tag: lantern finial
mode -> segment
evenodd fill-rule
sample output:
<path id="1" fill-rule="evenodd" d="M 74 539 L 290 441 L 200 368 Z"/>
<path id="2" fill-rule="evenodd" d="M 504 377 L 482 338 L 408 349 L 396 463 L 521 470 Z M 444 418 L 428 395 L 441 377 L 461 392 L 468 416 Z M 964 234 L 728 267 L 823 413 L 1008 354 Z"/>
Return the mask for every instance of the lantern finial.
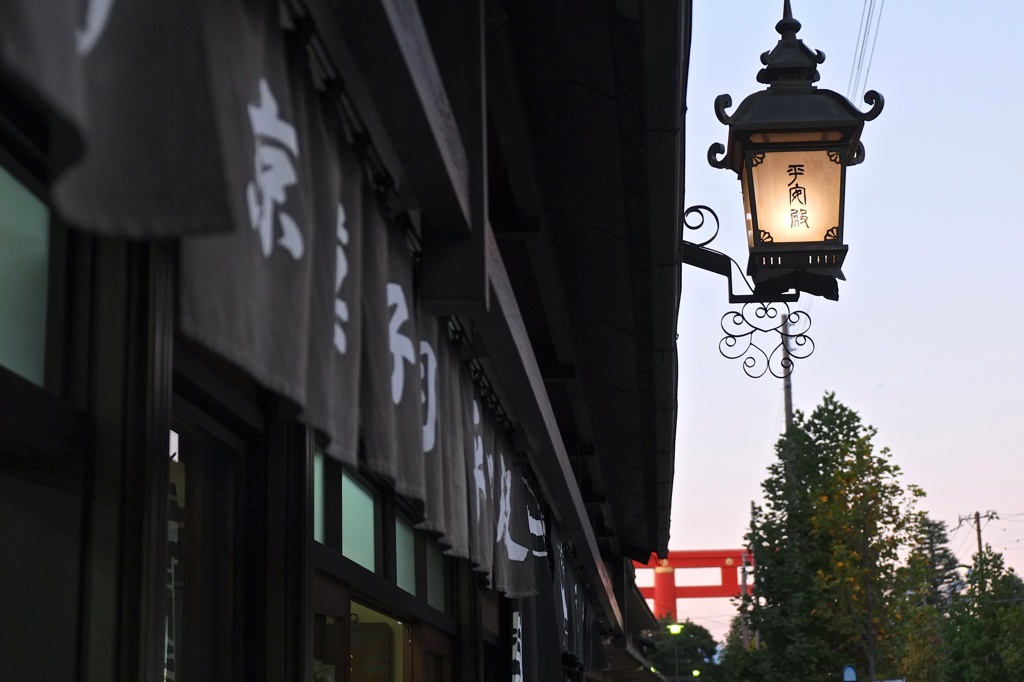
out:
<path id="1" fill-rule="evenodd" d="M 805 86 L 818 81 L 820 77 L 816 66 L 824 62 L 826 56 L 821 51 L 811 50 L 796 36 L 801 28 L 801 23 L 793 17 L 790 0 L 784 0 L 783 17 L 776 25 L 776 31 L 782 36 L 774 49 L 761 55 L 761 62 L 766 66 L 758 74 L 757 81 L 769 85 L 790 85 Z"/>
<path id="2" fill-rule="evenodd" d="M 795 38 L 795 34 L 801 29 L 801 23 L 793 18 L 790 0 L 784 0 L 783 19 L 778 22 L 776 26 L 777 32 L 785 39 L 791 39 Z"/>

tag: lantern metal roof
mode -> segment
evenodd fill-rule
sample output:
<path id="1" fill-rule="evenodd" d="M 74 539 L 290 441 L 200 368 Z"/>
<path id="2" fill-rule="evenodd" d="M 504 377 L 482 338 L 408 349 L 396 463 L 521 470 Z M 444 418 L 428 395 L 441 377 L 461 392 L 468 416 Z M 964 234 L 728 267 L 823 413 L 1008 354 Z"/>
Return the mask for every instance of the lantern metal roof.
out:
<path id="1" fill-rule="evenodd" d="M 819 50 L 813 50 L 796 37 L 802 25 L 792 15 L 790 0 L 785 0 L 783 18 L 775 27 L 781 37 L 774 49 L 761 55 L 762 68 L 757 75 L 757 81 L 768 85 L 767 89 L 751 94 L 743 100 L 731 116 L 725 112 L 733 103 L 728 93 L 718 96 L 715 101 L 715 112 L 720 122 L 729 126 L 728 149 L 719 143 L 712 144 L 708 152 L 708 161 L 713 167 L 733 169 L 739 176 L 743 163 L 743 148 L 752 142 L 751 135 L 768 131 L 808 133 L 834 131 L 840 134 L 839 142 L 848 148 L 846 165 L 857 165 L 864 160 L 864 150 L 860 138 L 864 123 L 877 117 L 884 106 L 884 98 L 874 90 L 866 92 L 864 99 L 872 108 L 866 113 L 859 111 L 847 98 L 832 90 L 816 88 L 813 84 L 821 78 L 816 67 L 825 61 L 825 54 Z"/>

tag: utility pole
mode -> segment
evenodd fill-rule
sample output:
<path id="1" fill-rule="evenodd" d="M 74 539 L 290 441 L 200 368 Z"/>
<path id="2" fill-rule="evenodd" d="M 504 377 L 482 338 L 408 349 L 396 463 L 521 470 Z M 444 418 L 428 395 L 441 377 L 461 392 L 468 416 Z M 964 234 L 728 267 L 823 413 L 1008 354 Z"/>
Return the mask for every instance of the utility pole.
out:
<path id="1" fill-rule="evenodd" d="M 751 639 L 750 626 L 750 604 L 748 598 L 748 590 L 747 586 L 748 574 L 748 558 L 752 557 L 752 549 L 748 552 L 744 552 L 742 559 L 741 577 L 742 585 L 741 595 L 747 606 L 741 613 L 741 638 L 744 648 L 748 647 Z M 751 524 L 752 528 L 756 517 L 755 504 L 752 500 L 750 504 L 751 514 Z"/>
<path id="2" fill-rule="evenodd" d="M 976 511 L 975 514 L 975 525 L 977 537 L 978 552 L 979 556 L 983 550 L 982 536 L 981 532 L 980 517 L 980 512 Z"/>
<path id="3" fill-rule="evenodd" d="M 995 520 L 999 518 L 997 512 L 989 510 L 983 516 L 978 510 L 973 514 L 973 524 L 975 528 L 978 548 L 977 552 L 980 557 L 983 550 L 981 520 L 983 517 L 987 520 Z M 966 516 L 960 516 L 958 528 L 962 526 L 965 521 L 969 523 L 972 521 L 971 514 Z"/>
<path id="4" fill-rule="evenodd" d="M 787 432 L 793 421 L 792 387 L 791 378 L 792 372 L 788 371 L 783 378 L 784 386 L 785 424 Z M 790 368 L 791 359 L 788 346 L 789 320 L 789 316 L 786 315 L 783 322 L 782 334 L 783 368 Z"/>

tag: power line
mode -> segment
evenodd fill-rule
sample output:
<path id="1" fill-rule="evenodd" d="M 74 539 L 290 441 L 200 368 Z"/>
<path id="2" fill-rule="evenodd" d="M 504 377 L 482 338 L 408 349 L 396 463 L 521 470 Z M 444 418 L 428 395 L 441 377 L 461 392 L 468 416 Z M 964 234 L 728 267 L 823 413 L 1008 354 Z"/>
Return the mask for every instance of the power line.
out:
<path id="1" fill-rule="evenodd" d="M 879 14 L 875 26 L 874 38 L 872 44 L 872 46 L 868 61 L 868 65 L 864 81 L 865 86 L 869 78 L 874 54 L 879 32 L 880 25 L 884 8 L 885 0 L 882 0 L 879 11 Z"/>
<path id="2" fill-rule="evenodd" d="M 964 547 L 970 540 L 970 535 L 965 533 L 962 537 L 955 551 L 954 550 L 954 555 L 958 557 L 962 556 L 962 552 Z M 950 543 L 951 545 L 953 540 L 955 540 L 957 534 L 961 527 L 962 526 L 957 526 L 957 528 L 953 530 L 953 538 Z"/>
<path id="3" fill-rule="evenodd" d="M 981 524 L 981 520 L 982 516 L 980 512 L 976 511 L 973 515 L 962 516 L 958 517 L 959 521 L 958 530 L 966 520 L 969 524 L 973 517 L 973 524 L 976 532 L 978 552 L 978 555 L 981 555 L 983 551 L 982 532 L 983 528 Z M 994 511 L 990 510 L 985 513 L 984 517 L 987 521 L 986 528 L 988 523 L 995 519 L 999 519 L 998 514 Z"/>
<path id="4" fill-rule="evenodd" d="M 855 48 L 853 65 L 851 76 L 851 82 L 848 89 L 848 99 L 853 99 L 853 93 L 859 86 L 865 46 L 869 38 L 874 5 L 874 0 L 866 0 L 866 6 L 862 11 L 862 25 Z"/>
<path id="5" fill-rule="evenodd" d="M 855 45 L 854 52 L 854 57 L 851 63 L 851 68 L 847 90 L 847 98 L 852 100 L 853 82 L 853 78 L 857 63 L 857 54 L 863 33 L 868 4 L 868 0 L 864 0 L 862 7 L 862 13 L 859 25 L 858 34 Z"/>
<path id="6" fill-rule="evenodd" d="M 880 0 L 877 5 L 875 0 L 864 0 L 857 38 L 854 51 L 847 91 L 847 98 L 853 100 L 855 95 L 866 83 L 870 74 L 884 8 L 885 0 Z M 867 49 L 870 43 L 870 51 Z M 878 10 L 876 15 L 876 6 Z"/>
<path id="7" fill-rule="evenodd" d="M 1003 527 L 1005 528 L 1000 528 L 997 530 L 1001 530 L 1008 533 L 1020 535 L 1024 535 L 1024 531 L 1018 530 L 1013 530 Z"/>

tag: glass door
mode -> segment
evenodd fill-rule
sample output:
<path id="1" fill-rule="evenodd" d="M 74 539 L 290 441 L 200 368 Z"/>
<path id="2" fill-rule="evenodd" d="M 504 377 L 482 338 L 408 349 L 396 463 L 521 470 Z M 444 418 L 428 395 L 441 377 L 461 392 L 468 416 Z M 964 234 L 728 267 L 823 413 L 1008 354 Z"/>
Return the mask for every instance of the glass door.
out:
<path id="1" fill-rule="evenodd" d="M 351 616 L 348 592 L 333 581 L 317 574 L 314 584 L 313 669 L 314 682 L 341 682 L 348 679 L 346 672 L 350 656 L 348 625 Z"/>
<path id="2" fill-rule="evenodd" d="M 194 680 L 244 680 L 256 669 L 256 629 L 261 620 L 263 586 L 258 551 L 261 530 L 258 516 L 250 506 L 255 503 L 245 442 L 223 429 L 205 430 L 193 420 L 176 422 L 170 437 L 167 501 L 168 505 L 164 679 L 175 682 L 190 682 Z"/>

